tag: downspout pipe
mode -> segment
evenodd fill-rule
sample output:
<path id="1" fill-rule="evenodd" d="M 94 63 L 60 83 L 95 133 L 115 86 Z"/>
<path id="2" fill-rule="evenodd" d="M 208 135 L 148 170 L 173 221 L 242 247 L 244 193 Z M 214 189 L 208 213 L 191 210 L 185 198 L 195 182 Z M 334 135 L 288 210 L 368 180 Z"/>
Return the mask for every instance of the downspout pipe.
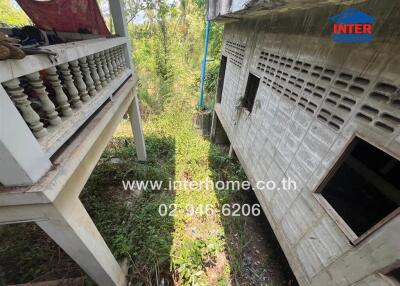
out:
<path id="1" fill-rule="evenodd" d="M 205 36 L 204 40 L 204 44 L 203 57 L 201 67 L 201 73 L 200 92 L 200 96 L 198 105 L 199 109 L 204 109 L 204 86 L 206 70 L 207 55 L 208 51 L 209 36 L 211 28 L 211 24 L 209 20 L 206 20 Z"/>

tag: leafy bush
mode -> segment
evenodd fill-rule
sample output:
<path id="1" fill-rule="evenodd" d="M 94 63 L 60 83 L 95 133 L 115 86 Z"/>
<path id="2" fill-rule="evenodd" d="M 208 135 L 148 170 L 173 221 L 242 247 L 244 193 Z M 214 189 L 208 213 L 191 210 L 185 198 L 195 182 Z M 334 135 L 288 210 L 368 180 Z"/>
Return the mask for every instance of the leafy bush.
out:
<path id="1" fill-rule="evenodd" d="M 205 99 L 206 105 L 208 109 L 212 109 L 214 105 L 215 101 L 215 96 L 217 91 L 218 83 L 219 71 L 220 65 L 219 61 L 215 60 L 215 61 L 208 63 L 207 68 L 204 87 L 205 93 Z"/>

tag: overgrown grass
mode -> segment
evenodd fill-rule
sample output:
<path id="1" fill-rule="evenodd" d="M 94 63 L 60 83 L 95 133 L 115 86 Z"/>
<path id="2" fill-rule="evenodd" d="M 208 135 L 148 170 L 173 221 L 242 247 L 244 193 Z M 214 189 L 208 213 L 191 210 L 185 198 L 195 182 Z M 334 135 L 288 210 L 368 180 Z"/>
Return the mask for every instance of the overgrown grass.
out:
<path id="1" fill-rule="evenodd" d="M 4 225 L 0 226 L 0 285 L 7 285 L 13 283 L 21 283 L 31 281 L 53 280 L 66 275 L 70 277 L 78 277 L 84 274 L 75 263 L 47 236 L 33 223 L 26 223 L 15 225 Z"/>
<path id="2" fill-rule="evenodd" d="M 205 285 L 220 283 L 224 286 L 230 280 L 231 268 L 226 253 L 226 239 L 225 228 L 217 211 L 222 204 L 231 202 L 235 194 L 230 194 L 226 191 L 217 192 L 201 190 L 197 191 L 182 190 L 168 191 L 146 191 L 137 197 L 131 198 L 127 192 L 122 191 L 121 180 L 153 180 L 203 181 L 217 177 L 222 179 L 231 180 L 243 179 L 244 175 L 239 166 L 226 156 L 220 149 L 198 135 L 192 127 L 191 123 L 192 113 L 170 111 L 161 116 L 155 115 L 150 117 L 145 125 L 146 141 L 149 159 L 146 163 L 137 163 L 134 158 L 135 153 L 130 136 L 130 131 L 126 121 L 122 124 L 114 139 L 105 153 L 90 180 L 82 196 L 84 203 L 96 224 L 117 257 L 130 257 L 132 264 L 131 281 L 139 285 L 145 281 L 146 285 L 154 284 L 161 279 L 174 280 L 181 285 L 190 285 L 194 283 Z M 160 204 L 176 204 L 176 212 L 174 216 L 159 216 L 158 209 Z M 204 213 L 187 214 L 189 204 L 196 208 L 210 206 L 215 213 L 211 216 Z M 112 158 L 122 159 L 122 163 L 112 163 Z M 233 225 L 239 223 L 232 221 L 232 226 L 237 230 Z"/>
<path id="3" fill-rule="evenodd" d="M 180 105 L 161 115 L 150 115 L 145 124 L 146 143 L 149 161 L 142 163 L 137 161 L 129 124 L 124 120 L 100 160 L 84 189 L 80 197 L 100 232 L 117 259 L 128 258 L 130 263 L 129 279 L 133 285 L 160 285 L 164 280 L 164 285 L 260 285 L 264 282 L 259 274 L 270 266 L 262 264 L 279 261 L 274 256 L 276 244 L 266 251 L 272 258 L 268 260 L 263 260 L 254 273 L 249 273 L 247 262 L 250 249 L 249 245 L 255 238 L 254 230 L 248 228 L 249 221 L 254 218 L 242 217 L 222 216 L 220 212 L 223 204 L 242 203 L 254 203 L 249 198 L 249 193 L 244 191 L 214 190 L 206 190 L 190 191 L 185 189 L 165 190 L 124 191 L 122 184 L 122 180 L 199 181 L 212 180 L 233 181 L 246 179 L 238 162 L 228 158 L 223 150 L 198 135 L 192 127 L 192 113 L 189 109 L 182 111 Z M 20 225 L 0 228 L 0 235 L 2 242 L 0 249 L 0 263 L 3 267 L 2 275 L 5 283 L 20 283 L 42 278 L 46 279 L 82 275 L 83 273 L 51 240 L 34 226 Z M 176 205 L 175 216 L 161 216 L 158 209 L 161 204 Z M 270 285 L 287 285 L 287 277 L 282 275 Z M 24 237 L 16 242 L 9 237 Z M 195 211 L 190 213 L 187 206 L 193 206 Z M 285 268 L 282 272 L 291 272 Z"/>
<path id="4" fill-rule="evenodd" d="M 82 198 L 96 224 L 117 257 L 129 257 L 132 264 L 130 278 L 133 285 L 156 285 L 163 280 L 173 285 L 229 285 L 242 282 L 251 283 L 245 285 L 261 285 L 244 275 L 244 262 L 246 249 L 253 234 L 247 231 L 247 217 L 225 217 L 220 214 L 222 204 L 245 203 L 253 203 L 248 199 L 249 194 L 240 190 L 205 190 L 191 191 L 184 189 L 169 191 L 148 190 L 138 195 L 122 191 L 121 180 L 154 180 L 203 181 L 207 180 L 240 181 L 246 179 L 243 171 L 237 162 L 229 158 L 221 148 L 200 137 L 192 127 L 192 114 L 191 110 L 183 111 L 177 106 L 161 115 L 150 115 L 145 125 L 146 141 L 149 159 L 146 163 L 136 163 L 135 152 L 128 123 L 124 122 L 120 127 L 85 189 Z M 176 205 L 175 216 L 160 216 L 158 209 L 160 204 Z M 112 163 L 112 158 L 123 159 L 119 164 Z M 195 213 L 188 212 L 188 206 L 194 206 Z"/>

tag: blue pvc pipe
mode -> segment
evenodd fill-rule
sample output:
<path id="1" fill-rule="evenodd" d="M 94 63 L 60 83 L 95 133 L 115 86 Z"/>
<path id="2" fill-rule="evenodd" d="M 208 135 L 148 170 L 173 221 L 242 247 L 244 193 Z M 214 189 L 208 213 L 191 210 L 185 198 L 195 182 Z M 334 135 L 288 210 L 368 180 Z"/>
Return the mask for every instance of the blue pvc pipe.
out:
<path id="1" fill-rule="evenodd" d="M 204 43 L 204 49 L 202 62 L 201 67 L 201 78 L 200 89 L 199 108 L 202 109 L 204 108 L 204 85 L 206 70 L 206 65 L 208 49 L 209 38 L 210 28 L 211 28 L 210 21 L 208 20 L 206 20 L 205 36 Z"/>

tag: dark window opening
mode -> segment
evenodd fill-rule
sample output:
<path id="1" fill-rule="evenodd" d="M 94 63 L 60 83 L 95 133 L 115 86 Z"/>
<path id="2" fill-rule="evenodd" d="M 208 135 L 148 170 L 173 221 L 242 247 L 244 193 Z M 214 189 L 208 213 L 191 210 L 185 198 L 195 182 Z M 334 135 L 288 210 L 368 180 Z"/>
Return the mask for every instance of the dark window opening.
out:
<path id="1" fill-rule="evenodd" d="M 259 86 L 260 78 L 259 78 L 251 73 L 250 72 L 248 79 L 246 87 L 245 94 L 243 100 L 243 107 L 247 109 L 247 110 L 251 112 L 253 108 L 254 103 L 257 92 Z"/>
<path id="2" fill-rule="evenodd" d="M 400 201 L 400 164 L 398 160 L 363 140 L 357 137 L 348 148 L 338 166 L 335 167 L 336 171 L 330 177 L 320 193 L 357 237 L 353 242 L 363 235 L 365 236 L 371 228 L 376 229 L 382 224 L 386 222 L 391 215 L 395 214 L 399 211 Z"/>
<path id="3" fill-rule="evenodd" d="M 227 62 L 227 57 L 223 56 L 222 55 L 221 60 L 219 73 L 218 82 L 217 93 L 217 97 L 216 99 L 217 103 L 221 103 L 224 83 L 225 74 Z"/>
<path id="4" fill-rule="evenodd" d="M 395 285 L 400 285 L 400 268 L 397 268 L 393 270 L 386 274 L 392 281 L 394 284 Z"/>
<path id="5" fill-rule="evenodd" d="M 219 145 L 228 146 L 230 146 L 230 142 L 228 137 L 222 124 L 218 117 L 219 116 L 215 116 L 216 124 L 215 128 L 215 132 L 212 137 L 213 137 L 213 142 Z"/>

